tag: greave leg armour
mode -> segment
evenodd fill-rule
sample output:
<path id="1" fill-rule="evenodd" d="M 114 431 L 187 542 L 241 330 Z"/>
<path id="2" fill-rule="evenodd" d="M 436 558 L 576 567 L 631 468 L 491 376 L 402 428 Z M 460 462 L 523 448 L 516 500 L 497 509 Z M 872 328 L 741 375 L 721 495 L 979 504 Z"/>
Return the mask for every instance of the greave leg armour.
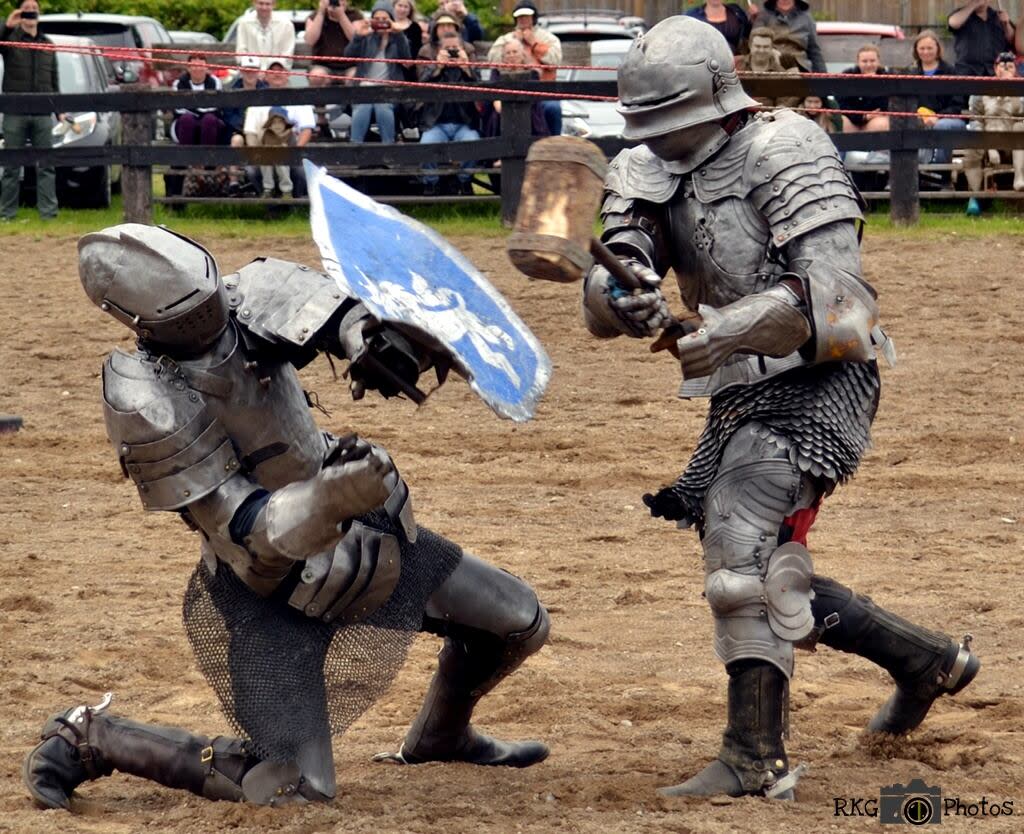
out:
<path id="1" fill-rule="evenodd" d="M 878 606 L 868 597 L 856 594 L 850 589 L 826 577 L 815 576 L 811 581 L 815 596 L 811 606 L 820 632 L 819 642 L 838 650 L 862 656 L 887 670 L 897 683 L 896 691 L 868 724 L 868 732 L 903 734 L 915 729 L 924 719 L 934 701 L 943 694 L 957 694 L 974 679 L 980 667 L 980 660 L 971 652 L 969 637 L 960 643 L 945 635 L 916 625 Z"/>
<path id="2" fill-rule="evenodd" d="M 694 776 L 680 785 L 659 789 L 659 793 L 666 796 L 762 795 L 783 799 L 793 799 L 788 763 L 783 741 L 788 700 L 788 682 L 784 674 L 773 664 L 755 661 L 740 661 L 728 665 L 728 720 L 718 758 Z"/>
<path id="3" fill-rule="evenodd" d="M 53 716 L 43 728 L 42 739 L 25 759 L 23 770 L 25 783 L 36 802 L 45 807 L 70 809 L 69 799 L 75 788 L 83 782 L 109 775 L 115 770 L 149 779 L 168 787 L 187 790 L 210 799 L 240 800 L 244 798 L 241 784 L 244 774 L 259 761 L 247 754 L 241 740 L 222 737 L 211 739 L 176 728 L 142 723 L 107 714 L 102 709 L 80 706 Z"/>
<path id="4" fill-rule="evenodd" d="M 412 764 L 430 761 L 460 761 L 483 765 L 526 767 L 541 761 L 549 755 L 547 746 L 537 741 L 503 742 L 478 732 L 469 721 L 479 699 L 519 666 L 527 657 L 543 645 L 549 626 L 546 610 L 538 604 L 536 620 L 526 632 L 512 636 L 505 645 L 492 638 L 460 639 L 448 636 L 439 657 L 439 667 L 432 680 L 422 707 L 408 732 L 398 756 L 405 763 Z"/>

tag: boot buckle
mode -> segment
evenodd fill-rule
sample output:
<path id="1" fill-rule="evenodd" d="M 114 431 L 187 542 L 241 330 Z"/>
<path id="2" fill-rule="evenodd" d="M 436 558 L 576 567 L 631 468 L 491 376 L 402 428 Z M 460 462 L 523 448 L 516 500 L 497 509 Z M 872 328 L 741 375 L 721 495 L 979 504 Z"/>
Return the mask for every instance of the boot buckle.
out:
<path id="1" fill-rule="evenodd" d="M 955 660 L 948 673 L 945 674 L 940 682 L 945 689 L 950 690 L 956 687 L 970 659 L 972 652 L 973 635 L 967 632 L 962 640 Z"/>

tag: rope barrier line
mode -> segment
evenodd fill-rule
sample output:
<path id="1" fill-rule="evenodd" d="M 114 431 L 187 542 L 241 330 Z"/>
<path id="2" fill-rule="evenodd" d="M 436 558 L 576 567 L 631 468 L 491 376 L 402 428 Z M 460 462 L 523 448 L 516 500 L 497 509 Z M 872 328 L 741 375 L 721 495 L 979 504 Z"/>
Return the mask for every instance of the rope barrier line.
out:
<path id="1" fill-rule="evenodd" d="M 438 61 L 429 59 L 394 59 L 370 57 L 355 57 L 282 54 L 193 49 L 184 44 L 179 48 L 111 47 L 106 46 L 84 47 L 102 55 L 111 54 L 132 56 L 136 60 L 144 61 L 151 60 L 154 53 L 180 55 L 255 57 L 263 59 L 293 61 L 297 58 L 315 63 L 396 63 L 404 65 L 435 65 Z M 869 75 L 849 73 L 829 73 L 801 72 L 799 77 L 810 79 L 847 79 L 853 77 L 861 80 L 877 78 L 879 82 L 890 80 L 920 80 L 928 78 L 939 85 L 947 81 L 974 81 L 980 78 L 991 79 L 991 76 L 952 75 L 934 76 L 892 73 Z M 618 67 L 593 65 L 555 64 L 529 65 L 482 61 L 466 61 L 457 64 L 479 68 L 537 68 L 549 70 L 595 70 L 605 72 L 617 72 Z M 8 47 L 54 51 L 69 51 L 77 48 L 47 43 L 33 44 L 9 42 Z M 789 75 L 785 73 L 759 73 L 748 71 L 738 71 L 739 78 L 756 76 Z M 1024 77 L 1016 77 L 1005 81 L 1024 84 Z M 169 63 L 182 63 L 180 58 Z"/>
<path id="2" fill-rule="evenodd" d="M 322 77 L 330 81 L 371 86 L 386 86 L 473 92 L 485 91 L 490 93 L 550 99 L 551 93 L 547 92 L 435 82 L 382 79 L 366 79 L 343 75 L 328 74 Z M 163 49 L 147 50 L 135 47 L 113 47 L 10 43 L 14 47 L 75 54 L 99 55 L 105 57 L 130 53 L 143 62 L 181 65 L 181 59 L 156 58 L 142 54 L 148 52 L 205 55 L 224 55 L 224 52 Z M 890 117 L 918 118 L 922 115 L 915 111 L 883 111 L 834 108 L 810 108 L 763 105 L 753 109 L 765 112 L 787 109 L 802 113 L 824 113 L 842 115 L 884 115 Z M 998 120 L 1013 122 L 1024 122 L 1024 116 L 1010 116 L 961 113 L 957 114 L 934 114 L 939 117 L 975 121 Z M 580 93 L 572 95 L 572 100 L 603 102 L 617 102 L 617 96 L 601 96 Z M 310 77 L 309 70 L 267 70 L 260 71 L 265 75 Z M 801 77 L 826 79 L 851 77 L 851 73 L 801 73 Z M 481 62 L 456 62 L 458 66 L 504 67 L 521 67 L 524 65 Z M 616 67 L 595 67 L 583 65 L 552 65 L 547 68 L 574 69 L 594 69 L 616 71 Z M 883 75 L 878 79 L 921 80 L 921 75 Z M 278 56 L 261 53 L 230 53 L 240 56 L 244 55 L 274 59 L 293 56 Z M 371 58 L 330 58 L 331 61 L 372 62 L 376 60 Z M 942 80 L 976 80 L 978 76 L 941 76 Z M 433 65 L 439 62 L 428 60 L 416 60 L 411 63 Z M 764 73 L 739 73 L 740 77 L 772 75 Z M 226 66 L 204 62 L 200 65 L 207 69 Z M 384 59 L 392 63 L 410 63 L 399 59 Z M 1023 77 L 1006 80 L 1024 82 Z"/>

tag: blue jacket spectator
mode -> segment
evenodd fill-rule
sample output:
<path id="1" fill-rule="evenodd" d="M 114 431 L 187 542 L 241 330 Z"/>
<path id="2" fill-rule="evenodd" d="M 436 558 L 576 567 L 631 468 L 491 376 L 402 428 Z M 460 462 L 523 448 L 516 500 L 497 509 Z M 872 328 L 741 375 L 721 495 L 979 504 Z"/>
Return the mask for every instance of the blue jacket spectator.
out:
<path id="1" fill-rule="evenodd" d="M 260 59 L 256 56 L 241 56 L 239 60 L 240 70 L 239 74 L 227 88 L 228 91 L 262 89 L 269 86 L 265 80 L 261 78 Z M 223 108 L 221 112 L 222 118 L 233 134 L 242 134 L 245 117 L 245 108 L 241 107 Z"/>

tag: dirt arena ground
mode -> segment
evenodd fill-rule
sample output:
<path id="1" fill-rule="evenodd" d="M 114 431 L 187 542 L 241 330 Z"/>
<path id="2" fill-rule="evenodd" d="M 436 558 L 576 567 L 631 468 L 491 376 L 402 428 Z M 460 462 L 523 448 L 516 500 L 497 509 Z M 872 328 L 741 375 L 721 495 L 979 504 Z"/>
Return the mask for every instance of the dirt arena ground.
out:
<path id="1" fill-rule="evenodd" d="M 553 614 L 551 643 L 479 707 L 478 724 L 506 737 L 542 737 L 553 747 L 549 761 L 526 771 L 434 765 L 412 768 L 371 764 L 370 756 L 399 742 L 425 690 L 437 643 L 423 637 L 392 691 L 336 744 L 340 794 L 334 805 L 273 810 L 203 800 L 120 775 L 82 786 L 73 815 L 35 810 L 20 783 L 20 764 L 48 713 L 115 691 L 117 712 L 215 734 L 227 731 L 213 694 L 195 668 L 180 623 L 180 600 L 198 543 L 174 515 L 143 513 L 105 438 L 98 397 L 100 365 L 112 345 L 130 346 L 125 330 L 90 305 L 79 288 L 73 238 L 3 238 L 3 279 L 0 283 L 0 411 L 24 416 L 22 432 L 0 436 L 0 832 L 334 832 L 726 832 L 875 830 L 877 819 L 834 817 L 834 797 L 878 798 L 879 787 L 921 778 L 964 803 L 1013 801 L 1014 818 L 945 817 L 944 831 L 1024 831 L 1024 677 L 1024 427 L 1020 395 L 1024 382 L 1024 242 L 1019 238 L 958 239 L 871 237 L 865 243 L 866 272 L 881 294 L 885 322 L 897 341 L 901 364 L 883 373 L 883 397 L 871 451 L 856 479 L 829 500 L 810 538 L 816 567 L 916 620 L 956 633 L 971 632 L 985 664 L 975 684 L 958 699 L 944 699 L 913 738 L 883 747 L 867 744 L 859 732 L 890 689 L 885 674 L 858 659 L 828 651 L 799 656 L 793 684 L 791 758 L 811 765 L 792 805 L 746 799 L 711 803 L 658 798 L 655 787 L 678 782 L 715 755 L 724 718 L 725 674 L 713 655 L 696 537 L 648 517 L 639 496 L 679 474 L 702 426 L 704 406 L 673 398 L 679 375 L 668 355 L 651 356 L 641 342 L 590 340 L 580 324 L 575 288 L 528 283 L 506 265 L 500 237 L 456 241 L 507 296 L 549 349 L 555 370 L 535 421 L 519 426 L 493 416 L 460 380 L 447 385 L 418 410 L 406 401 L 352 403 L 323 360 L 302 373 L 332 415 L 319 420 L 333 431 L 356 430 L 386 445 L 413 486 L 419 520 L 530 580 Z M 261 252 L 317 264 L 313 245 L 294 240 L 249 240 L 205 237 L 226 272 Z"/>

